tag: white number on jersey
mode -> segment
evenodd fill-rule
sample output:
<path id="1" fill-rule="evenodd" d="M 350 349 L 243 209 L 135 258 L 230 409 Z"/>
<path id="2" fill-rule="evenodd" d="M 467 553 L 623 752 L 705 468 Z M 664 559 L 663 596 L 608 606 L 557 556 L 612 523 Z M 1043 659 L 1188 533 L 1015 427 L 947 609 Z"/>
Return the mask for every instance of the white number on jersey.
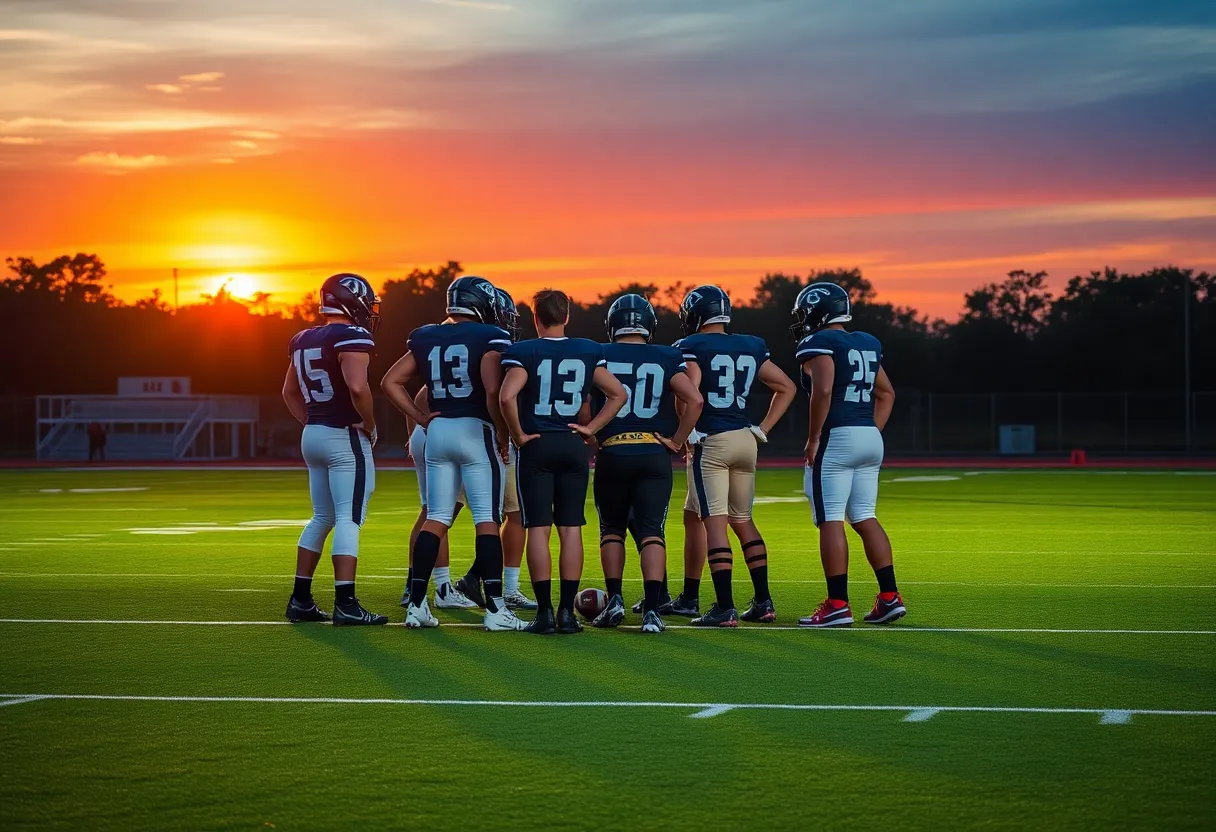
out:
<path id="1" fill-rule="evenodd" d="M 293 363 L 295 367 L 300 388 L 306 403 L 311 402 L 320 403 L 330 401 L 333 397 L 334 392 L 329 374 L 323 367 L 313 367 L 313 363 L 320 360 L 322 356 L 322 348 L 310 348 L 295 351 L 293 355 Z M 308 382 L 310 380 L 316 382 L 321 386 L 319 390 L 312 387 Z"/>
<path id="2" fill-rule="evenodd" d="M 661 403 L 663 375 L 663 370 L 658 364 L 645 363 L 638 366 L 636 372 L 636 382 L 632 391 L 626 386 L 627 402 L 618 413 L 616 418 L 626 417 L 632 413 L 643 419 L 653 418 L 658 414 Z M 619 362 L 608 362 L 607 368 L 615 377 L 634 375 L 634 367 L 631 363 Z"/>
<path id="3" fill-rule="evenodd" d="M 876 376 L 878 359 L 876 352 L 868 350 L 862 351 L 851 349 L 848 354 L 848 360 L 854 371 L 851 381 L 845 388 L 844 401 L 851 402 L 870 402 Z"/>
<path id="4" fill-rule="evenodd" d="M 473 386 L 469 374 L 469 354 L 467 346 L 463 344 L 449 344 L 443 352 L 441 360 L 441 347 L 437 345 L 428 354 L 431 376 L 430 386 L 432 398 L 443 399 L 449 396 L 456 398 L 467 398 L 473 393 Z M 444 381 L 444 369 L 447 369 L 452 380 L 448 383 Z"/>
<path id="5" fill-rule="evenodd" d="M 710 391 L 706 399 L 710 406 L 719 409 L 730 408 L 733 404 L 742 409 L 746 406 L 746 401 L 757 371 L 756 358 L 746 354 L 735 356 L 717 354 L 710 360 L 710 368 L 718 373 L 717 385 L 718 391 Z M 736 395 L 736 379 L 738 374 L 744 374 L 742 391 Z"/>
<path id="6" fill-rule="evenodd" d="M 563 417 L 574 417 L 579 411 L 582 404 L 582 392 L 585 381 L 585 366 L 582 360 L 572 358 L 562 359 L 557 366 L 557 373 L 565 397 L 553 400 L 553 377 L 554 373 L 552 359 L 546 358 L 540 362 L 537 368 L 539 379 L 539 394 L 533 412 L 538 416 L 551 416 L 554 410 Z"/>

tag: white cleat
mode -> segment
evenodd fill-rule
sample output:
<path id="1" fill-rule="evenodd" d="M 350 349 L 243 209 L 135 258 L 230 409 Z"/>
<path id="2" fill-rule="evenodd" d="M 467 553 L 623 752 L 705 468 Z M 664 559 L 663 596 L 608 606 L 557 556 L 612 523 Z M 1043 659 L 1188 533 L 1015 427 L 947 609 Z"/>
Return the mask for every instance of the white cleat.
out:
<path id="1" fill-rule="evenodd" d="M 493 632 L 498 631 L 522 631 L 528 623 L 520 619 L 506 606 L 502 598 L 490 599 L 498 609 L 497 613 L 486 610 L 483 620 L 483 626 L 484 630 Z"/>
<path id="2" fill-rule="evenodd" d="M 431 614 L 427 601 L 424 599 L 421 605 L 416 606 L 411 603 L 406 609 L 405 627 L 410 629 L 429 628 L 439 627 L 440 621 Z"/>
<path id="3" fill-rule="evenodd" d="M 473 601 L 455 587 L 453 583 L 449 582 L 436 587 L 434 598 L 435 607 L 441 609 L 470 609 L 477 608 L 478 604 Z"/>

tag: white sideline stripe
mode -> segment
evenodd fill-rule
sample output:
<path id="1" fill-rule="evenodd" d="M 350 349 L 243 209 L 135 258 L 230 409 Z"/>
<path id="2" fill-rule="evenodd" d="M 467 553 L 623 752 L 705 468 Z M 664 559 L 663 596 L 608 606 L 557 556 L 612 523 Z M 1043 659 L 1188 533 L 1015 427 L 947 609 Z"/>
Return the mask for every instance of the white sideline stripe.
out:
<path id="1" fill-rule="evenodd" d="M 864 626 L 816 629 L 797 626 L 749 626 L 742 629 L 747 632 L 792 631 L 818 631 L 838 633 L 981 633 L 1075 634 L 1170 635 L 1216 635 L 1216 630 L 1084 629 L 1014 628 L 919 627 L 918 626 Z M 0 623 L 13 624 L 116 625 L 213 626 L 293 626 L 291 622 L 285 620 L 250 620 L 246 621 L 204 620 L 147 620 L 99 619 L 5 618 L 0 618 Z M 482 623 L 466 622 L 444 622 L 441 626 L 447 628 L 482 628 Z M 669 624 L 666 629 L 715 632 L 718 628 L 709 628 Z M 624 625 L 617 629 L 639 630 L 641 625 Z"/>
<path id="2" fill-rule="evenodd" d="M 1129 710 L 1109 710 L 1103 712 L 1100 719 L 1100 724 L 1126 724 L 1130 723 L 1134 712 Z"/>
<path id="3" fill-rule="evenodd" d="M 930 720 L 940 712 L 940 709 L 932 708 L 921 708 L 910 712 L 904 719 L 905 722 L 924 722 Z"/>
<path id="4" fill-rule="evenodd" d="M 439 706 L 573 708 L 670 708 L 696 711 L 692 717 L 707 718 L 733 710 L 905 712 L 910 716 L 928 713 L 1015 713 L 1038 714 L 1093 714 L 1102 716 L 1101 724 L 1124 724 L 1120 721 L 1107 721 L 1110 714 L 1114 720 L 1128 721 L 1134 715 L 1167 716 L 1216 716 L 1216 710 L 1085 708 L 1081 707 L 981 706 L 943 706 L 773 703 L 715 703 L 640 701 L 550 701 L 315 697 L 290 697 L 76 694 L 0 694 L 0 700 L 13 700 L 11 704 L 44 700 L 170 702 L 197 703 L 316 704 L 373 704 Z"/>
<path id="5" fill-rule="evenodd" d="M 6 699 L 3 697 L 0 698 L 5 700 L 0 702 L 0 707 L 4 707 L 12 705 L 17 705 L 40 700 L 44 698 L 44 697 L 37 695 L 29 695 L 16 698 Z"/>

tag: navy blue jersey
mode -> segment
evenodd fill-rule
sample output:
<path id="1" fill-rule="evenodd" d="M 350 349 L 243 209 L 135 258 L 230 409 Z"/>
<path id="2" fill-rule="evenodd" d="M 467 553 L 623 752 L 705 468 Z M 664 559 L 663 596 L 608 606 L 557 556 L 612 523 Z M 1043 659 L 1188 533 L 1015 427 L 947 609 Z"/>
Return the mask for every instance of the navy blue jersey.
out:
<path id="1" fill-rule="evenodd" d="M 289 353 L 307 407 L 308 424 L 345 428 L 363 421 L 354 406 L 340 366 L 339 355 L 344 352 L 374 353 L 375 345 L 371 334 L 367 329 L 352 325 L 333 323 L 302 330 L 291 339 Z"/>
<path id="2" fill-rule="evenodd" d="M 409 336 L 407 347 L 417 361 L 428 391 L 429 411 L 437 417 L 450 418 L 469 417 L 491 422 L 487 394 L 481 373 L 482 358 L 489 352 L 503 352 L 511 343 L 510 334 L 496 326 L 470 321 L 427 325 L 417 329 Z"/>
<path id="3" fill-rule="evenodd" d="M 882 360 L 882 347 L 877 338 L 865 332 L 823 329 L 805 338 L 797 345 L 796 357 L 800 365 L 819 355 L 832 355 L 835 365 L 835 372 L 830 409 L 824 424 L 824 430 L 840 426 L 875 426 L 873 398 L 872 394 L 876 376 Z M 810 393 L 812 387 L 810 376 L 804 371 L 800 373 L 802 388 Z"/>
<path id="4" fill-rule="evenodd" d="M 630 343 L 611 343 L 602 346 L 607 369 L 620 381 L 628 396 L 627 402 L 617 415 L 596 437 L 602 445 L 611 437 L 632 433 L 672 435 L 678 426 L 673 393 L 670 386 L 673 376 L 684 372 L 686 366 L 680 351 L 672 346 Z M 603 450 L 625 454 L 667 452 L 663 445 L 651 442 L 638 444 L 619 444 Z M 593 414 L 603 407 L 606 398 L 598 388 L 592 392 Z"/>
<path id="5" fill-rule="evenodd" d="M 592 379 L 595 368 L 605 365 L 602 345 L 587 338 L 535 338 L 514 344 L 506 352 L 503 359 L 504 370 L 520 367 L 527 371 L 529 377 L 518 399 L 520 423 L 525 433 L 568 432 L 592 386 Z"/>
<path id="6" fill-rule="evenodd" d="M 717 333 L 697 333 L 681 339 L 674 345 L 681 350 L 686 361 L 696 361 L 701 373 L 700 389 L 706 403 L 695 429 L 710 435 L 732 430 L 748 428 L 751 424 L 746 414 L 747 401 L 761 365 L 769 359 L 769 351 L 763 339 L 752 335 Z"/>

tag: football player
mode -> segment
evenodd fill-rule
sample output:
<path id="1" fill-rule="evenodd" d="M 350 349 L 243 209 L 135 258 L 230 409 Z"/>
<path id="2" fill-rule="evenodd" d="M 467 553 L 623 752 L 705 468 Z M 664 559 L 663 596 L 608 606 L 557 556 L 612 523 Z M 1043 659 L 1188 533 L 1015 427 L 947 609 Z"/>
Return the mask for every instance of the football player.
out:
<path id="1" fill-rule="evenodd" d="M 504 599 L 509 609 L 536 609 L 536 602 L 528 598 L 519 587 L 521 566 L 525 544 L 525 532 L 521 523 L 516 472 L 517 450 L 512 443 L 507 463 L 503 510 L 505 522 L 501 532 L 504 554 L 503 582 Z M 521 332 L 516 305 L 511 295 L 504 290 L 496 287 L 499 301 L 499 325 L 511 335 L 512 342 L 518 342 Z M 485 606 L 475 564 L 465 576 L 456 583 L 456 589 L 480 606 Z"/>
<path id="2" fill-rule="evenodd" d="M 726 332 L 732 316 L 728 295 L 717 286 L 701 286 L 687 293 L 679 311 L 685 337 L 675 344 L 683 351 L 689 377 L 698 385 L 706 403 L 697 424 L 698 440 L 688 457 L 688 494 L 685 506 L 685 590 L 668 605 L 673 614 L 697 614 L 699 583 L 707 554 L 717 599 L 708 612 L 692 620 L 695 626 L 736 627 L 740 618 L 734 606 L 732 587 L 733 556 L 727 532 L 728 526 L 737 537 L 754 586 L 754 597 L 742 617 L 746 621 L 771 622 L 777 617 L 768 587 L 766 546 L 752 518 L 758 443 L 762 443 L 796 396 L 796 385 L 771 360 L 763 338 Z M 745 410 L 753 384 L 757 379 L 773 392 L 766 416 L 759 425 L 751 425 Z"/>
<path id="3" fill-rule="evenodd" d="M 482 605 L 468 598 L 453 585 L 450 578 L 450 557 L 448 537 L 446 533 L 441 539 L 439 555 L 432 575 L 435 586 L 435 608 L 456 608 L 471 609 Z M 415 542 L 427 518 L 425 449 L 426 445 L 426 432 L 424 428 L 406 417 L 409 430 L 408 454 L 414 463 L 421 505 L 419 514 L 411 531 L 408 550 L 412 553 Z M 429 412 L 428 398 L 428 388 L 424 385 L 414 397 L 414 404 L 424 413 Z M 412 577 L 412 565 L 411 561 L 400 604 L 403 608 L 408 606 Z M 452 520 L 457 516 L 466 500 L 463 489 L 458 496 Z"/>
<path id="4" fill-rule="evenodd" d="M 375 346 L 372 335 L 379 323 L 379 301 L 370 283 L 359 275 L 344 273 L 331 276 L 321 285 L 321 310 L 325 323 L 298 333 L 289 342 L 290 359 L 281 395 L 293 416 L 303 425 L 301 451 L 308 468 L 313 515 L 299 538 L 294 588 L 285 613 L 291 622 L 325 621 L 331 618 L 312 599 L 311 583 L 328 535 L 333 530 L 332 558 L 335 578 L 334 625 L 386 625 L 388 616 L 371 613 L 360 605 L 354 593 L 360 528 L 365 519 L 368 501 L 375 488 L 372 449 L 376 440 L 373 401 L 368 379 L 368 363 Z"/>
<path id="5" fill-rule="evenodd" d="M 427 603 L 427 587 L 439 553 L 441 540 L 452 524 L 458 496 L 463 484 L 475 526 L 475 559 L 486 588 L 484 628 L 491 631 L 518 630 L 525 626 L 506 606 L 502 597 L 502 549 L 499 534 L 502 507 L 503 469 L 507 440 L 497 397 L 502 380 L 501 351 L 510 345 L 510 335 L 496 325 L 496 289 L 483 277 L 466 276 L 454 280 L 447 290 L 447 321 L 421 327 L 409 335 L 406 354 L 384 376 L 382 387 L 397 408 L 426 429 L 427 517 L 415 541 L 412 554 L 413 569 L 405 623 L 408 629 L 439 626 Z M 429 412 L 421 412 L 404 387 L 419 373 L 427 384 Z"/>
<path id="6" fill-rule="evenodd" d="M 569 298 L 560 291 L 545 289 L 533 296 L 533 307 L 539 338 L 513 344 L 502 360 L 507 373 L 499 394 L 502 411 L 519 452 L 517 467 L 523 525 L 527 532 L 528 565 L 538 607 L 536 617 L 527 629 L 536 634 L 576 633 L 582 630 L 573 609 L 583 565 L 581 528 L 585 523 L 584 508 L 589 477 L 588 458 L 584 438 L 591 439 L 613 419 L 626 402 L 625 390 L 606 368 L 601 344 L 586 339 L 565 337 L 570 311 Z M 554 524 L 559 528 L 560 600 L 556 618 L 552 607 L 550 533 Z M 593 384 L 604 393 L 605 404 L 587 426 L 574 423 Z"/>
<path id="7" fill-rule="evenodd" d="M 630 531 L 640 556 L 644 587 L 642 633 L 661 633 L 665 627 L 658 611 L 666 568 L 665 523 L 673 485 L 671 454 L 680 453 L 703 408 L 703 397 L 688 376 L 680 349 L 650 343 L 659 323 L 652 305 L 639 294 L 624 294 L 612 303 L 606 321 L 609 343 L 602 347 L 607 369 L 624 387 L 628 400 L 613 419 L 597 434 L 598 446 L 594 484 L 594 498 L 600 521 L 600 553 L 609 598 L 607 606 L 592 622 L 595 627 L 617 627 L 626 617 L 622 589 L 626 531 Z M 593 394 L 593 409 L 603 406 L 603 395 Z M 674 400 L 683 402 L 682 414 L 677 418 Z"/>
<path id="8" fill-rule="evenodd" d="M 813 614 L 800 620 L 799 625 L 820 628 L 852 625 L 853 619 L 848 602 L 848 546 L 843 524 L 847 520 L 862 540 L 866 556 L 877 577 L 879 592 L 872 610 L 863 617 L 866 623 L 886 624 L 905 616 L 906 610 L 896 584 L 889 538 L 876 517 L 877 490 L 884 447 L 881 431 L 891 415 L 895 393 L 882 365 L 882 344 L 869 333 L 845 330 L 844 324 L 852 320 L 848 292 L 833 283 L 822 282 L 809 285 L 800 292 L 794 305 L 791 331 L 797 343 L 796 357 L 801 365 L 801 384 L 810 394 L 810 417 L 804 481 L 815 525 L 819 528 L 821 558 L 829 595 Z"/>

